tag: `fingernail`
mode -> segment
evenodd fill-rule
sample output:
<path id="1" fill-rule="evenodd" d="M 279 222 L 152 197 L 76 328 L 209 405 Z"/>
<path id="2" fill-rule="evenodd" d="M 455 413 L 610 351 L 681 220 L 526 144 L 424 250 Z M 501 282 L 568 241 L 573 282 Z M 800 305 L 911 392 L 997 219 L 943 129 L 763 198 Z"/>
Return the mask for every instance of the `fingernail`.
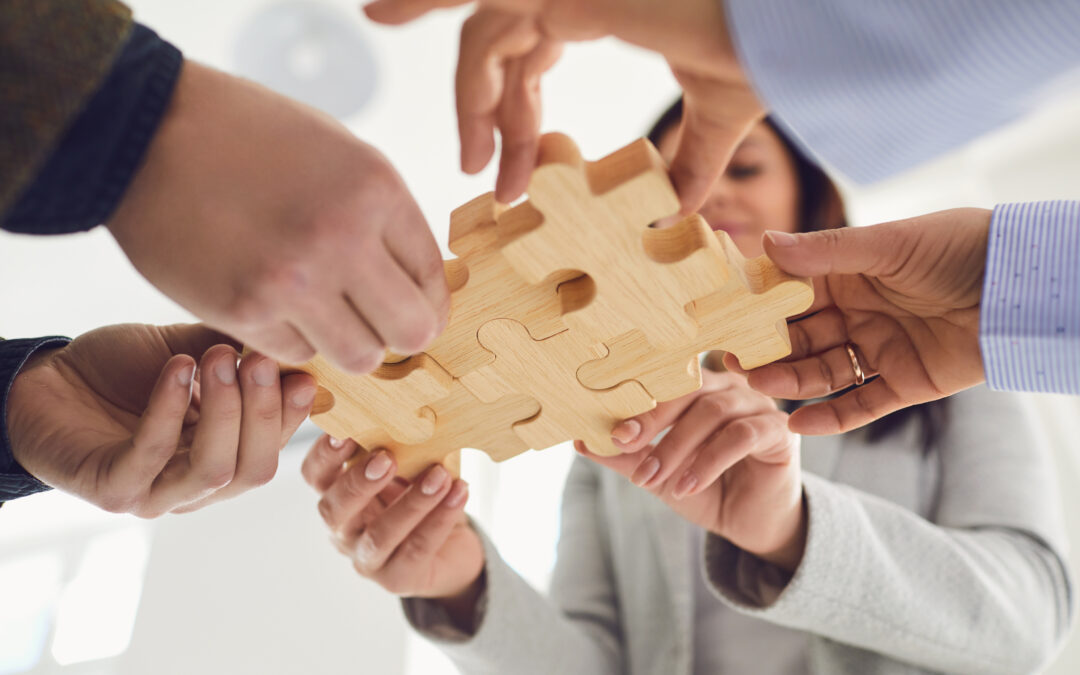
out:
<path id="1" fill-rule="evenodd" d="M 193 379 L 195 368 L 195 364 L 191 364 L 180 370 L 178 374 L 177 378 L 180 385 L 184 387 L 189 387 L 191 384 Z"/>
<path id="2" fill-rule="evenodd" d="M 682 499 L 697 485 L 698 479 L 691 471 L 686 471 L 679 480 L 673 492 L 673 496 L 677 499 Z"/>
<path id="3" fill-rule="evenodd" d="M 375 554 L 374 543 L 370 536 L 365 533 L 360 538 L 357 543 L 355 550 L 355 554 L 356 560 L 360 565 L 365 566 L 373 559 Z"/>
<path id="4" fill-rule="evenodd" d="M 391 466 L 392 462 L 388 454 L 384 451 L 380 451 L 371 458 L 365 467 L 364 474 L 368 480 L 375 481 L 384 477 Z"/>
<path id="5" fill-rule="evenodd" d="M 344 440 L 336 438 L 331 436 L 328 441 L 329 444 L 332 448 L 339 449 L 345 444 Z"/>
<path id="6" fill-rule="evenodd" d="M 615 428 L 612 432 L 612 439 L 623 444 L 628 444 L 636 440 L 641 432 L 642 427 L 639 421 L 631 419 L 624 421 Z"/>
<path id="7" fill-rule="evenodd" d="M 221 383 L 225 385 L 230 385 L 235 382 L 236 368 L 234 361 L 231 359 L 226 360 L 221 360 L 214 368 L 214 374 Z"/>
<path id="8" fill-rule="evenodd" d="M 294 406 L 303 408 L 312 403 L 315 397 L 316 392 L 314 388 L 303 388 L 292 395 L 291 400 Z"/>
<path id="9" fill-rule="evenodd" d="M 429 496 L 434 494 L 439 491 L 448 476 L 447 471 L 441 466 L 437 465 L 428 472 L 421 483 L 420 489 L 422 494 Z"/>
<path id="10" fill-rule="evenodd" d="M 456 508 L 462 504 L 465 500 L 468 492 L 468 487 L 465 482 L 458 480 L 454 485 L 448 494 L 445 498 L 443 503 L 446 508 Z"/>
<path id="11" fill-rule="evenodd" d="M 775 247 L 790 247 L 796 245 L 798 242 L 798 238 L 794 235 L 789 233 L 778 231 L 767 231 L 766 235 Z"/>
<path id="12" fill-rule="evenodd" d="M 253 368 L 252 378 L 256 384 L 263 387 L 268 387 L 273 385 L 277 380 L 277 368 L 275 363 L 269 359 L 264 359 Z"/>
<path id="13" fill-rule="evenodd" d="M 634 484 L 639 486 L 643 486 L 657 474 L 660 468 L 660 461 L 654 456 L 648 456 L 637 468 L 633 474 L 631 479 Z"/>

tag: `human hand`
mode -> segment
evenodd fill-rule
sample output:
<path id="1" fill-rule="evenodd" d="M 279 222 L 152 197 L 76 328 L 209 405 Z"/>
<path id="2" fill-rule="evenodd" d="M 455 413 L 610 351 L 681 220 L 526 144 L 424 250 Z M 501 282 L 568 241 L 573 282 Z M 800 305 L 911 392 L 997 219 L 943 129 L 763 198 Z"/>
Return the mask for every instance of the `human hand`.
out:
<path id="1" fill-rule="evenodd" d="M 325 435 L 314 444 L 302 464 L 302 475 L 321 496 L 318 508 L 339 551 L 351 559 L 357 572 L 399 596 L 429 598 L 442 602 L 461 626 L 470 623 L 459 618 L 471 616 L 483 582 L 484 552 L 479 538 L 464 516 L 469 487 L 463 480 L 453 479 L 442 465 L 432 466 L 411 483 L 396 476 L 396 464 L 392 455 L 384 450 L 368 452 L 350 440 L 336 441 Z"/>
<path id="2" fill-rule="evenodd" d="M 671 175 L 685 214 L 697 211 L 743 137 L 765 113 L 735 57 L 721 3 L 711 0 L 646 0 L 642 2 L 559 0 L 481 0 L 479 10 L 463 25 L 457 75 L 457 105 L 463 170 L 472 174 L 481 170 L 495 153 L 494 129 L 498 129 L 503 140 L 496 197 L 507 204 L 523 194 L 536 163 L 540 133 L 540 76 L 559 59 L 562 43 L 611 35 L 664 55 L 683 90 L 685 107 L 678 148 L 671 165 Z M 379 0 L 364 7 L 369 18 L 394 25 L 410 21 L 433 9 L 465 4 L 467 0 Z"/>
<path id="3" fill-rule="evenodd" d="M 786 416 L 772 400 L 750 389 L 740 375 L 703 371 L 703 386 L 699 391 L 658 405 L 650 411 L 621 423 L 613 431 L 613 437 L 625 453 L 609 457 L 594 455 L 578 440 L 574 447 L 586 457 L 629 478 L 632 482 L 656 495 L 683 518 L 786 570 L 795 570 L 803 552 L 806 528 L 799 458 L 799 438 L 787 429 Z M 659 432 L 670 427 L 668 433 L 654 444 L 650 444 Z"/>
<path id="4" fill-rule="evenodd" d="M 982 382 L 985 377 L 978 340 L 979 314 L 991 211 L 967 207 L 869 227 L 828 230 L 797 235 L 770 233 L 765 236 L 766 254 L 787 273 L 815 277 L 815 301 L 809 317 L 788 324 L 793 353 L 784 360 L 755 369 L 748 374 L 750 385 L 762 393 L 785 399 L 817 398 L 851 387 L 856 381 L 854 366 L 845 346 L 851 344 L 867 382 L 836 398 L 803 407 L 790 416 L 790 429 L 803 434 L 836 434 L 861 426 L 900 408 L 944 397 Z M 724 362 L 729 369 L 739 371 L 738 364 L 728 354 Z"/>
<path id="5" fill-rule="evenodd" d="M 420 351 L 443 329 L 450 300 L 438 246 L 415 202 L 388 161 L 332 119 L 250 82 L 189 62 L 185 64 L 169 107 L 140 170 L 107 226 L 137 269 L 164 293 L 219 330 L 280 361 L 299 365 L 318 351 L 341 368 L 358 374 L 380 365 L 385 347 L 404 355 Z"/>
<path id="6" fill-rule="evenodd" d="M 270 480 L 276 471 L 279 451 L 307 416 L 317 388 L 309 374 L 295 374 L 280 378 L 275 361 L 254 352 L 243 358 L 237 368 L 237 354 L 230 339 L 201 325 L 148 326 L 127 323 L 93 330 L 60 349 L 37 352 L 17 375 L 8 398 L 8 429 L 15 460 L 42 482 L 78 496 L 109 511 L 153 518 L 168 512 L 187 512 L 233 496 Z"/>

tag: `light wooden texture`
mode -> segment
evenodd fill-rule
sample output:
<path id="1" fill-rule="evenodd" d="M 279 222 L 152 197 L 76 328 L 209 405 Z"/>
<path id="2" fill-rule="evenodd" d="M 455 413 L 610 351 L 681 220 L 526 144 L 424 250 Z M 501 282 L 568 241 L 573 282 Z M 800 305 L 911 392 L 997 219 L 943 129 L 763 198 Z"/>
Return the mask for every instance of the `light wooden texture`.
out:
<path id="1" fill-rule="evenodd" d="M 786 355 L 790 351 L 784 318 L 805 308 L 812 293 L 807 282 L 785 277 L 765 259 L 745 261 L 725 236 L 713 234 L 701 217 L 691 216 L 668 228 L 652 228 L 650 224 L 677 211 L 678 203 L 658 154 L 643 139 L 597 162 L 585 163 L 569 138 L 556 134 L 542 138 L 540 160 L 529 185 L 528 201 L 504 211 L 488 193 L 462 206 L 452 214 L 450 249 L 459 257 L 444 263 L 452 294 L 449 326 L 424 355 L 393 356 L 371 376 L 345 375 L 318 358 L 303 367 L 320 384 L 312 419 L 334 436 L 354 438 L 364 448 L 386 447 L 396 454 L 400 475 L 411 479 L 431 463 L 442 462 L 454 470 L 458 448 L 477 448 L 497 460 L 578 438 L 599 454 L 617 453 L 609 433 L 618 422 L 701 385 L 696 353 L 712 347 L 733 350 L 745 365 L 758 365 Z"/>
<path id="2" fill-rule="evenodd" d="M 539 402 L 541 410 L 535 418 L 515 423 L 514 430 L 531 448 L 542 449 L 570 439 L 583 439 L 589 449 L 597 454 L 610 455 L 620 452 L 611 441 L 611 429 L 622 420 L 655 408 L 656 401 L 636 382 L 629 382 L 605 391 L 592 391 L 581 386 L 576 377 L 577 365 L 595 353 L 591 342 L 567 331 L 541 341 L 533 340 L 522 324 L 506 319 L 497 319 L 484 324 L 478 334 L 480 343 L 495 353 L 495 361 L 485 368 L 519 391 L 533 397 Z"/>
<path id="3" fill-rule="evenodd" d="M 685 305 L 723 286 L 729 280 L 722 250 L 702 220 L 687 219 L 672 228 L 653 229 L 651 223 L 677 212 L 680 205 L 660 156 L 644 138 L 597 162 L 585 163 L 571 139 L 556 133 L 542 138 L 538 165 L 529 182 L 528 201 L 500 215 L 499 225 L 506 243 L 500 248 L 515 270 L 534 284 L 567 267 L 585 272 L 590 278 L 567 284 L 559 291 L 564 297 L 564 320 L 570 328 L 601 341 L 638 328 L 655 347 L 673 347 L 693 338 L 698 330 Z"/>
<path id="4" fill-rule="evenodd" d="M 733 281 L 727 286 L 691 303 L 690 312 L 699 325 L 699 332 L 695 339 L 673 350 L 655 349 L 640 331 L 631 331 L 607 342 L 609 353 L 605 357 L 582 364 L 577 374 L 580 382 L 590 388 L 603 390 L 628 380 L 636 380 L 658 400 L 670 400 L 697 390 L 702 385 L 698 357 L 701 352 L 715 350 L 732 351 L 744 369 L 752 369 L 788 355 L 792 352 L 785 318 L 804 312 L 813 302 L 813 290 L 809 280 L 791 277 L 780 270 L 765 255 L 748 260 L 740 253 L 726 233 L 718 231 L 713 234 L 724 249 Z"/>

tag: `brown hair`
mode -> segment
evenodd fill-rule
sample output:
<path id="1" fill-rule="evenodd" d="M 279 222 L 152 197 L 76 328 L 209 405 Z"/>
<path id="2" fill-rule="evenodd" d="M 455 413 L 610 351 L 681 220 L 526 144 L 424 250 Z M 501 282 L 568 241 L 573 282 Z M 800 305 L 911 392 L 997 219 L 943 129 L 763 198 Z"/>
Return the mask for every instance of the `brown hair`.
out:
<path id="1" fill-rule="evenodd" d="M 843 200 L 834 183 L 820 166 L 804 154 L 801 150 L 772 118 L 766 117 L 764 121 L 777 136 L 792 161 L 796 174 L 799 193 L 798 232 L 807 232 L 848 226 L 844 216 Z M 905 426 L 913 416 L 920 422 L 922 447 L 924 452 L 930 449 L 948 422 L 948 399 L 944 398 L 897 411 L 870 424 L 867 428 L 867 437 L 870 442 L 876 442 Z M 679 125 L 683 114 L 683 102 L 681 97 L 659 117 L 647 134 L 648 139 L 657 147 L 664 135 Z M 780 406 L 789 413 L 802 405 L 801 401 L 783 401 Z"/>

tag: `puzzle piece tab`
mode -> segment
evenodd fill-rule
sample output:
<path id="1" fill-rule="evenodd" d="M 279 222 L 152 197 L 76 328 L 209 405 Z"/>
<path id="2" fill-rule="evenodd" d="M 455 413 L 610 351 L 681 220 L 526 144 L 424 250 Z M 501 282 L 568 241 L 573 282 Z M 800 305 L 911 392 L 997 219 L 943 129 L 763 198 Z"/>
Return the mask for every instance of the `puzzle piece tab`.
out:
<path id="1" fill-rule="evenodd" d="M 520 323 L 504 319 L 497 319 L 483 324 L 478 334 L 481 344 L 495 354 L 495 361 L 485 368 L 496 372 L 503 381 L 539 401 L 540 415 L 514 425 L 514 431 L 533 449 L 542 449 L 572 439 L 582 439 L 593 453 L 611 455 L 621 452 L 611 441 L 611 431 L 618 422 L 651 409 L 655 406 L 655 401 L 636 381 L 622 384 L 605 391 L 591 391 L 581 386 L 576 377 L 577 364 L 593 355 L 592 342 L 567 331 L 543 340 L 534 340 Z"/>
<path id="2" fill-rule="evenodd" d="M 542 339 L 564 330 L 557 285 L 581 274 L 575 271 L 555 276 L 539 284 L 527 283 L 511 266 L 498 250 L 499 235 L 496 217 L 503 209 L 495 200 L 492 192 L 477 198 L 456 209 L 451 215 L 450 248 L 459 258 L 446 261 L 447 278 L 451 289 L 450 319 L 446 330 L 425 351 L 455 377 L 460 377 L 492 361 L 495 357 L 478 344 L 476 337 L 479 326 L 495 317 L 509 318 L 523 323 L 535 339 Z"/>
<path id="3" fill-rule="evenodd" d="M 786 319 L 809 308 L 813 300 L 813 289 L 809 280 L 792 277 L 779 270 L 765 255 L 747 261 L 725 232 L 717 231 L 715 235 L 724 250 L 736 282 L 693 302 L 689 311 L 700 327 L 697 338 L 678 349 L 662 350 L 655 349 L 640 331 L 631 331 L 607 342 L 609 352 L 606 357 L 584 363 L 577 372 L 579 381 L 586 387 L 604 390 L 628 380 L 638 381 L 656 400 L 665 401 L 696 391 L 702 384 L 697 356 L 702 352 L 717 349 L 732 352 L 745 369 L 755 368 L 790 354 L 791 348 Z"/>
<path id="4" fill-rule="evenodd" d="M 694 338 L 698 325 L 685 309 L 689 303 L 719 289 L 729 281 L 722 251 L 707 226 L 699 220 L 685 220 L 668 229 L 649 228 L 653 222 L 677 212 L 679 203 L 662 160 L 650 142 L 642 139 L 598 161 L 585 163 L 573 142 L 562 134 L 546 134 L 541 140 L 538 168 L 533 171 L 528 190 L 528 201 L 501 214 L 498 219 L 504 242 L 500 247 L 504 256 L 529 282 L 536 283 L 561 270 L 577 269 L 589 276 L 560 288 L 566 326 L 602 341 L 636 328 L 655 346 L 671 348 Z"/>

